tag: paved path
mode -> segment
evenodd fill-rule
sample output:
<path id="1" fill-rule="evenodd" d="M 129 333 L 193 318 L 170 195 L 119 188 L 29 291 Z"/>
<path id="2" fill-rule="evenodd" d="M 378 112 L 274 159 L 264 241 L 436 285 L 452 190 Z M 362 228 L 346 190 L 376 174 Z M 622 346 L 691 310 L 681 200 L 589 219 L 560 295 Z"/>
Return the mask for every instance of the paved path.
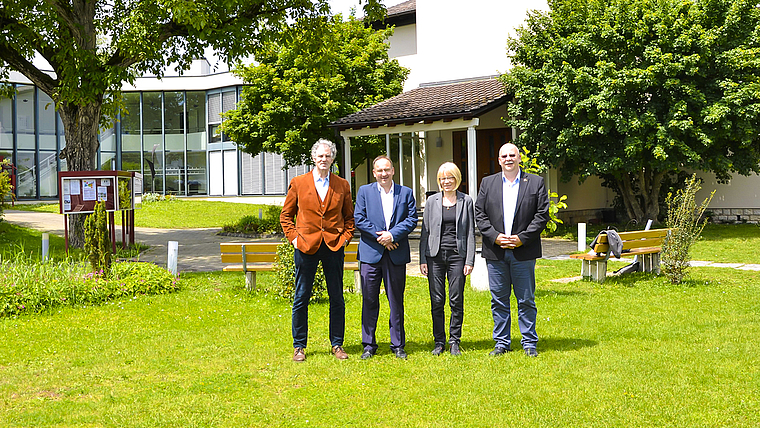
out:
<path id="1" fill-rule="evenodd" d="M 168 252 L 167 247 L 169 241 L 178 241 L 178 271 L 212 271 L 221 269 L 219 242 L 229 242 L 244 241 L 250 239 L 221 236 L 217 235 L 221 228 L 183 229 L 164 229 L 144 228 L 136 227 L 135 232 L 136 241 L 149 246 L 148 250 L 140 254 L 139 260 L 166 266 Z M 4 217 L 8 222 L 61 236 L 64 236 L 64 229 L 63 216 L 58 214 L 7 210 Z M 120 240 L 121 228 L 117 226 L 116 233 Z"/>
<path id="2" fill-rule="evenodd" d="M 150 249 L 140 254 L 139 260 L 155 263 L 166 267 L 168 241 L 177 241 L 179 246 L 178 253 L 178 270 L 183 271 L 213 271 L 221 269 L 219 243 L 250 241 L 250 238 L 245 238 L 217 235 L 221 228 L 185 229 L 170 229 L 136 228 L 136 241 L 148 245 Z M 11 223 L 62 236 L 64 232 L 63 216 L 58 214 L 10 210 L 5 210 L 4 219 Z M 542 239 L 544 258 L 551 259 L 567 259 L 569 254 L 577 250 L 576 242 L 560 239 Z M 760 271 L 760 264 L 727 263 L 718 263 L 703 261 L 692 261 L 692 266 L 706 266 Z M 411 239 L 412 261 L 407 268 L 407 274 L 419 276 L 418 239 Z M 121 229 L 117 226 L 117 237 Z"/>

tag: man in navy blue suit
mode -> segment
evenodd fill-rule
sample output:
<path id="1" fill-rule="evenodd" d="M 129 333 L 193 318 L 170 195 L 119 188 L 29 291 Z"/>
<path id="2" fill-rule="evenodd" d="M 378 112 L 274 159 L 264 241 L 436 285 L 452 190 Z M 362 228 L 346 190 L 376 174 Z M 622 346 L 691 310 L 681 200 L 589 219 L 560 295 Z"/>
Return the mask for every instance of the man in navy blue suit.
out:
<path id="1" fill-rule="evenodd" d="M 380 283 L 384 283 L 390 306 L 390 348 L 398 358 L 404 359 L 408 356 L 405 351 L 404 308 L 403 300 L 406 278 L 406 266 L 411 260 L 408 234 L 415 229 L 418 220 L 415 200 L 411 189 L 393 182 L 394 170 L 392 162 L 387 156 L 378 156 L 373 162 L 373 174 L 378 182 L 365 185 L 358 189 L 354 214 L 356 228 L 361 234 L 358 250 L 358 258 L 361 263 L 361 290 L 363 295 L 362 318 L 362 341 L 364 349 L 361 359 L 371 358 L 376 352 L 378 347 L 375 336 L 379 314 L 379 305 Z"/>

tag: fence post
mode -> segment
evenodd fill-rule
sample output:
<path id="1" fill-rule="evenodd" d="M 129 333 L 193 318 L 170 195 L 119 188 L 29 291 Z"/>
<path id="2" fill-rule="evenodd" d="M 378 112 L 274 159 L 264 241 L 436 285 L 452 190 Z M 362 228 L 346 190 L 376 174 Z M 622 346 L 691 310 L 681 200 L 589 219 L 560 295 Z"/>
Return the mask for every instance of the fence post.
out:
<path id="1" fill-rule="evenodd" d="M 174 276 L 178 276 L 177 260 L 178 256 L 178 241 L 168 241 L 168 257 L 167 268 Z"/>

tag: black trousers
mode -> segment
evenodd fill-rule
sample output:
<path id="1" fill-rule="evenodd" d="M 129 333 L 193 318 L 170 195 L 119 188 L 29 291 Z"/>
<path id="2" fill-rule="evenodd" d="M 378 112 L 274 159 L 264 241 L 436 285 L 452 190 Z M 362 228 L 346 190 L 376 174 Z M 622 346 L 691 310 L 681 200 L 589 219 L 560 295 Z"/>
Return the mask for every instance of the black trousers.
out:
<path id="1" fill-rule="evenodd" d="M 464 257 L 451 250 L 440 250 L 436 257 L 428 257 L 428 277 L 434 340 L 436 344 L 442 344 L 446 342 L 445 327 L 445 313 L 444 309 L 446 293 L 445 286 L 445 279 L 448 278 L 449 286 L 449 302 L 451 313 L 449 332 L 449 343 L 460 343 L 463 319 L 463 311 L 465 276 L 463 271 L 465 263 Z"/>

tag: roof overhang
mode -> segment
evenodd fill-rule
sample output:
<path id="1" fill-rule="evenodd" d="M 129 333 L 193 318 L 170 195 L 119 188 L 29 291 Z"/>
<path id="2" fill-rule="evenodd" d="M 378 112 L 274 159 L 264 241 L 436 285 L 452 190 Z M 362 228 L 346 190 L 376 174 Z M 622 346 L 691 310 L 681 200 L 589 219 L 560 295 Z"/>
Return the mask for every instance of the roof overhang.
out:
<path id="1" fill-rule="evenodd" d="M 341 137 L 355 137 L 402 133 L 422 132 L 433 131 L 461 129 L 465 129 L 471 127 L 477 127 L 479 124 L 479 117 L 467 119 L 462 118 L 446 121 L 442 120 L 434 121 L 424 121 L 408 123 L 394 124 L 387 124 L 382 126 L 372 127 L 355 128 L 340 130 Z"/>

